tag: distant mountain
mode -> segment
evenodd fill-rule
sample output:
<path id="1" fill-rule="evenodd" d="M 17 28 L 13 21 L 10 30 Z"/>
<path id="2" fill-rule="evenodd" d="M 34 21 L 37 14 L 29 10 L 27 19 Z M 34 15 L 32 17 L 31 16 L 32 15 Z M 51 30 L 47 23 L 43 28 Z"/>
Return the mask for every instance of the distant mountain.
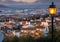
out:
<path id="1" fill-rule="evenodd" d="M 1 5 L 0 6 L 0 10 L 6 10 L 11 9 L 9 6 Z"/>
<path id="2" fill-rule="evenodd" d="M 4 9 L 21 9 L 28 8 L 26 9 L 33 8 L 31 9 L 36 8 L 41 8 L 39 9 L 44 8 L 48 8 L 48 5 L 12 5 L 10 6 L 0 5 L 0 10 L 1 8 Z"/>
<path id="3" fill-rule="evenodd" d="M 40 8 L 40 9 L 44 8 L 48 8 L 48 5 L 12 5 L 14 6 L 9 6 L 10 8 L 17 9 L 21 9 L 28 8 L 26 9 L 33 8 L 31 9 L 36 8 Z"/>
<path id="4" fill-rule="evenodd" d="M 0 5 L 0 8 L 8 8 L 8 6 L 2 5 Z"/>
<path id="5" fill-rule="evenodd" d="M 26 9 L 33 8 L 31 9 L 36 8 L 41 8 L 39 9 L 45 8 L 45 9 L 49 7 L 49 5 L 42 5 L 38 4 L 26 5 L 11 5 L 7 6 L 3 5 L 0 4 L 0 9 L 21 9 L 28 8 Z M 56 6 L 60 8 L 60 6 L 59 7 L 58 5 Z"/>

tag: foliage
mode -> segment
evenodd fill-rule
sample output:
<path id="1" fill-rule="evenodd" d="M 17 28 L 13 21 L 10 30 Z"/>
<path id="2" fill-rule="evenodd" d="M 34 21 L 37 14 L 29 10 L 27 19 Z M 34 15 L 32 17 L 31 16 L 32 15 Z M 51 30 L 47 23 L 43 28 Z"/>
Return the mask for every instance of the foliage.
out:
<path id="1" fill-rule="evenodd" d="M 20 37 L 16 37 L 16 36 L 12 38 L 7 38 L 2 41 L 5 42 L 52 42 L 52 38 L 51 33 L 49 33 L 48 36 L 44 37 L 43 35 L 43 37 L 35 38 L 32 37 L 28 35 L 29 36 Z M 54 41 L 53 42 L 60 42 L 60 31 L 56 31 L 54 28 L 54 36 L 53 37 Z"/>

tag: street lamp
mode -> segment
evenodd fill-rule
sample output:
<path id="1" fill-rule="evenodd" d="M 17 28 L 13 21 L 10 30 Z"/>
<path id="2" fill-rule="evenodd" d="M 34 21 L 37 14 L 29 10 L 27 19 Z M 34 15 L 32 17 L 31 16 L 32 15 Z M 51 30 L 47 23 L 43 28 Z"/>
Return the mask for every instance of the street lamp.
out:
<path id="1" fill-rule="evenodd" d="M 55 15 L 56 13 L 56 5 L 55 7 L 54 2 L 52 2 L 52 3 L 49 7 L 49 11 L 50 15 Z"/>
<path id="2" fill-rule="evenodd" d="M 57 11 L 55 4 L 54 6 L 54 2 L 51 2 L 53 3 L 49 6 L 48 10 L 49 8 L 49 13 L 51 16 L 52 22 L 51 20 L 52 25 L 51 23 L 52 27 L 52 42 L 54 38 L 53 39 L 54 33 L 53 35 L 54 31 L 53 25 L 54 19 L 54 15 L 56 15 L 56 9 Z"/>

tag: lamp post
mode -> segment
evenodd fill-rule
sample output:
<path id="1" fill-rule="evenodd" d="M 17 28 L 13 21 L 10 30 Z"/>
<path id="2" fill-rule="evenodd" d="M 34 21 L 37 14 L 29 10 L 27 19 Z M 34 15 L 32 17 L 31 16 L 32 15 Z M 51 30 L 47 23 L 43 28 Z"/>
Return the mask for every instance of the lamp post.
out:
<path id="1" fill-rule="evenodd" d="M 54 37 L 53 39 L 54 34 L 54 30 L 53 26 L 54 20 L 54 15 L 56 15 L 56 5 L 55 7 L 54 2 L 52 2 L 52 3 L 49 7 L 49 13 L 51 16 L 51 21 L 52 25 L 51 23 L 52 27 L 52 42 L 53 42 L 53 41 Z"/>

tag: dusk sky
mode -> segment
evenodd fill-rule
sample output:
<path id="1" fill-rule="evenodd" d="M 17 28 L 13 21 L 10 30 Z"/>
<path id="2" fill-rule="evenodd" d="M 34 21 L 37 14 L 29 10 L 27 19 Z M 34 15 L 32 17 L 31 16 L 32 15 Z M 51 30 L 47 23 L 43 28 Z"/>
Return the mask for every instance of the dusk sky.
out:
<path id="1" fill-rule="evenodd" d="M 54 3 L 59 5 L 60 4 L 60 0 L 0 0 L 0 4 L 9 5 L 26 5 L 37 4 L 41 4 L 41 5 L 45 4 L 49 4 L 53 1 L 56 2 Z"/>

